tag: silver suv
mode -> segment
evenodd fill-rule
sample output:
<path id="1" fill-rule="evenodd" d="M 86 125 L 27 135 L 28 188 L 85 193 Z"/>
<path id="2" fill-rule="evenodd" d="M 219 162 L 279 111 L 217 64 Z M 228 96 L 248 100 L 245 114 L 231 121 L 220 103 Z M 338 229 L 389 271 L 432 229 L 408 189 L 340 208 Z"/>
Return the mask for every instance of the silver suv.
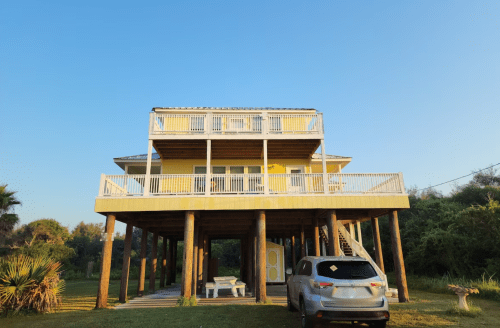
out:
<path id="1" fill-rule="evenodd" d="M 300 260 L 291 276 L 287 279 L 287 302 L 290 312 L 300 308 L 302 328 L 313 327 L 317 321 L 353 321 L 367 323 L 372 327 L 385 327 L 389 317 L 388 301 L 385 295 L 385 283 L 370 263 L 365 258 L 348 256 L 338 257 L 316 257 L 308 256 Z"/>

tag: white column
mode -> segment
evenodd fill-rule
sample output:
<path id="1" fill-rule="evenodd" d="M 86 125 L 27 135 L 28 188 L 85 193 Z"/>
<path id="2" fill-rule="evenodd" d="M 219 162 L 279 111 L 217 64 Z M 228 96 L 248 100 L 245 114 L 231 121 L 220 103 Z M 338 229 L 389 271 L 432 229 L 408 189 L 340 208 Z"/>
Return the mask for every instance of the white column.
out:
<path id="1" fill-rule="evenodd" d="M 324 189 L 324 193 L 327 194 L 329 193 L 328 178 L 327 168 L 326 161 L 325 147 L 324 143 L 324 139 L 322 139 L 321 141 L 321 145 L 322 165 L 323 181 Z"/>
<path id="2" fill-rule="evenodd" d="M 263 141 L 263 147 L 264 167 L 264 194 L 269 194 L 269 188 L 268 169 L 268 148 L 267 150 L 268 140 L 266 139 L 264 140 Z"/>
<path id="3" fill-rule="evenodd" d="M 211 140 L 207 140 L 207 151 L 206 170 L 206 180 L 205 191 L 205 195 L 210 195 L 211 183 Z"/>
<path id="4" fill-rule="evenodd" d="M 144 187 L 144 196 L 149 196 L 150 190 L 151 169 L 152 151 L 152 142 L 151 138 L 148 142 L 148 151 L 147 160 L 146 171 Z"/>
<path id="5" fill-rule="evenodd" d="M 362 236 L 360 222 L 359 220 L 355 222 L 357 222 L 357 229 L 358 237 L 358 241 L 362 246 Z"/>

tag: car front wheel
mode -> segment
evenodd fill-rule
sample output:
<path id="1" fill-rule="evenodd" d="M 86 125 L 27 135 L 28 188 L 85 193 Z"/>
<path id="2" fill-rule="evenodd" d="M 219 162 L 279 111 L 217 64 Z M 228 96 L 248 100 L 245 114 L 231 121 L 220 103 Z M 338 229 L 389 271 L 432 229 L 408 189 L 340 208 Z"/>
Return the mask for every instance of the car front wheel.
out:
<path id="1" fill-rule="evenodd" d="M 305 303 L 304 300 L 301 300 L 300 303 L 300 304 L 301 324 L 302 328 L 313 328 L 314 326 L 314 325 L 311 319 L 307 316 L 306 311 Z"/>

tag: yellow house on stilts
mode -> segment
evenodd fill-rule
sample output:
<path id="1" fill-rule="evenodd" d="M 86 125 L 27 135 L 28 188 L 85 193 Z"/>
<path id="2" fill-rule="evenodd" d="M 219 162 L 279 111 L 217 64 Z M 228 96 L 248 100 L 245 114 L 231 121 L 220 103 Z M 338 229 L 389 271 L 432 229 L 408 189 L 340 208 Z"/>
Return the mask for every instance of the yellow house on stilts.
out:
<path id="1" fill-rule="evenodd" d="M 401 173 L 342 173 L 343 168 L 351 161 L 350 157 L 329 155 L 325 153 L 323 115 L 315 109 L 257 108 L 170 107 L 152 109 L 149 120 L 148 153 L 144 155 L 115 158 L 115 162 L 125 171 L 123 175 L 101 175 L 99 193 L 95 205 L 95 211 L 106 216 L 106 232 L 102 255 L 100 280 L 96 308 L 107 307 L 112 241 L 115 220 L 127 223 L 120 295 L 120 301 L 126 301 L 133 226 L 141 228 L 143 235 L 141 247 L 138 296 L 144 293 L 148 234 L 153 233 L 149 289 L 154 291 L 158 237 L 163 237 L 160 288 L 175 281 L 175 255 L 178 240 L 184 242 L 181 294 L 187 297 L 201 292 L 208 280 L 211 239 L 241 239 L 241 279 L 255 296 L 257 302 L 266 300 L 266 282 L 283 282 L 285 278 L 284 268 L 287 255 L 291 252 L 291 268 L 306 254 L 306 238 L 311 238 L 313 246 L 309 251 L 309 256 L 350 254 L 369 257 L 362 245 L 359 223 L 371 220 L 375 247 L 375 261 L 369 259 L 381 273 L 384 269 L 377 217 L 389 215 L 393 256 L 400 302 L 408 302 L 408 295 L 397 213 L 410 207 Z M 281 244 L 267 242 L 268 238 L 291 242 Z M 301 254 L 295 254 L 296 237 Z"/>

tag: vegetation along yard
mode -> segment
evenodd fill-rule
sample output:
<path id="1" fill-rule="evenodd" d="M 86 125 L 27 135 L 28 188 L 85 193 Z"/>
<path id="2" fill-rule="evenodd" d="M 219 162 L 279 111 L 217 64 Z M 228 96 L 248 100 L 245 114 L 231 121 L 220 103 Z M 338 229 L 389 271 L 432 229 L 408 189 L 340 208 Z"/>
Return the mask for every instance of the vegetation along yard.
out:
<path id="1" fill-rule="evenodd" d="M 243 305 L 221 306 L 203 306 L 179 308 L 167 308 L 120 310 L 94 310 L 97 287 L 97 281 L 87 280 L 67 281 L 63 306 L 55 313 L 40 315 L 20 315 L 0 318 L 0 327 L 49 327 L 53 328 L 64 327 L 145 327 L 157 326 L 168 327 L 201 327 L 205 328 L 214 327 L 256 327 L 260 328 L 271 327 L 299 327 L 299 314 L 288 312 L 285 307 L 277 305 Z M 476 317 L 459 316 L 448 312 L 454 304 L 458 302 L 458 297 L 450 293 L 440 294 L 410 289 L 411 302 L 404 304 L 392 304 L 390 308 L 392 318 L 387 327 L 500 327 L 500 302 L 479 298 L 475 295 L 469 297 L 473 304 L 479 307 L 484 311 Z M 111 306 L 118 304 L 119 280 L 111 281 L 109 302 Z M 132 296 L 136 291 L 137 283 L 132 280 L 128 294 Z M 351 327 L 350 323 L 340 323 L 329 327 Z M 364 325 L 354 325 L 360 327 Z"/>

